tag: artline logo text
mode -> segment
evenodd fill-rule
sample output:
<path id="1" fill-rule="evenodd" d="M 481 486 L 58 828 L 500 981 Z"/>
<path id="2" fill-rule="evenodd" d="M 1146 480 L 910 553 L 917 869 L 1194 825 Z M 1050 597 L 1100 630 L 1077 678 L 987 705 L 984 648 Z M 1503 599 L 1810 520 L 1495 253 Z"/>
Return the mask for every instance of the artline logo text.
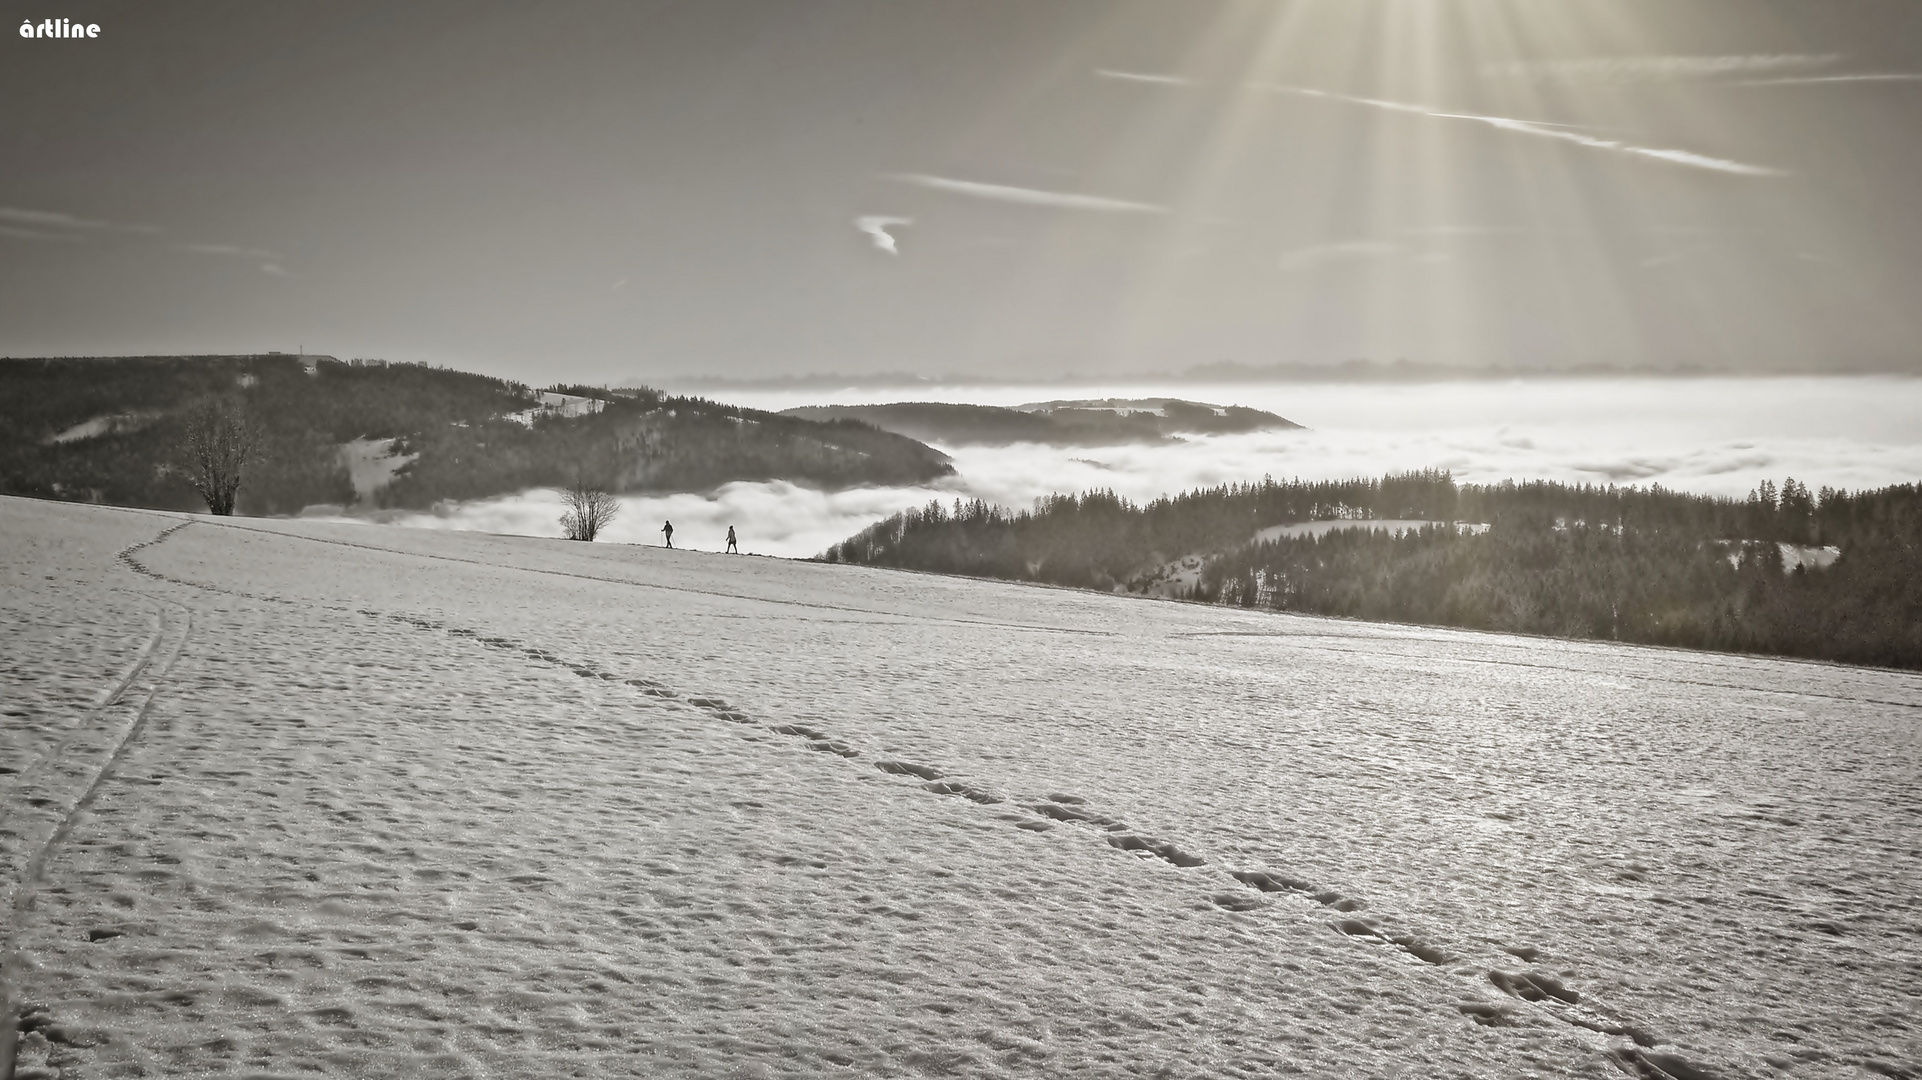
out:
<path id="1" fill-rule="evenodd" d="M 73 23 L 66 19 L 50 19 L 41 21 L 37 26 L 31 20 L 23 21 L 19 28 L 19 35 L 24 38 L 96 38 L 101 30 L 98 24 L 82 24 Z"/>

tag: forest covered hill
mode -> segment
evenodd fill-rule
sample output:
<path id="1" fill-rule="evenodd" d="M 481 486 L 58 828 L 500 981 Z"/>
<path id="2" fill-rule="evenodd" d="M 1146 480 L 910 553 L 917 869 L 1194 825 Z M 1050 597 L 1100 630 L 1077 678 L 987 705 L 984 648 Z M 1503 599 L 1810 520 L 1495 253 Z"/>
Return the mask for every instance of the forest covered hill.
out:
<path id="1" fill-rule="evenodd" d="M 1068 447 L 1172 442 L 1187 434 L 1227 434 L 1301 427 L 1273 413 L 1239 406 L 1223 407 L 1175 399 L 1134 400 L 1095 400 L 1043 402 L 1014 408 L 931 402 L 910 402 L 870 405 L 809 406 L 785 410 L 782 415 L 817 420 L 852 419 L 925 442 L 954 446 L 981 445 L 1002 446 L 1025 442 Z"/>
<path id="2" fill-rule="evenodd" d="M 1255 483 L 1194 491 L 1138 505 L 1107 492 L 1055 496 L 1024 512 L 981 503 L 931 504 L 884 520 L 829 550 L 826 560 L 1142 593 L 1167 562 L 1194 553 L 1201 569 L 1187 599 L 1285 611 L 1816 658 L 1910 668 L 1922 667 L 1922 490 L 1911 484 L 1855 493 L 1765 482 L 1746 499 L 1715 498 L 1651 488 L 1574 486 L 1547 482 L 1459 485 L 1444 471 L 1348 481 Z M 1431 521 L 1434 525 L 1398 532 L 1353 529 L 1256 539 L 1258 530 L 1301 521 L 1384 519 Z M 1785 561 L 1785 549 L 1840 548 L 1831 565 Z"/>
<path id="3" fill-rule="evenodd" d="M 426 365 L 274 355 L 0 360 L 0 494 L 174 509 L 196 509 L 200 502 L 179 471 L 179 455 L 189 414 L 202 403 L 216 398 L 234 403 L 262 429 L 262 452 L 240 493 L 239 511 L 252 514 L 293 514 L 310 505 L 355 503 L 347 445 L 384 440 L 396 468 L 391 482 L 372 496 L 377 507 L 427 508 L 442 500 L 479 498 L 585 479 L 617 491 L 702 491 L 731 481 L 784 479 L 821 488 L 924 482 L 953 472 L 946 456 L 910 439 L 854 421 L 817 422 L 645 390 L 558 389 L 600 400 L 596 410 L 541 408 L 541 396 L 519 383 Z"/>

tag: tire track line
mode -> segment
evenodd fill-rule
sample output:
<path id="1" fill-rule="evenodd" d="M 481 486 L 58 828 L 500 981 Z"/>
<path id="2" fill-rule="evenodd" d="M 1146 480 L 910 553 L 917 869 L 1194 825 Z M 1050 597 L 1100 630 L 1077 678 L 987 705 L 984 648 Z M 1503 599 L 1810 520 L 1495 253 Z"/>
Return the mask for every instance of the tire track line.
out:
<path id="1" fill-rule="evenodd" d="M 14 1077 L 21 1003 L 13 988 L 16 982 L 15 942 L 24 912 L 23 905 L 43 859 L 47 841 L 20 867 L 18 878 L 9 884 L 13 891 L 6 910 L 6 940 L 0 943 L 0 1078 L 10 1080 Z M 112 687 L 62 737 L 13 780 L 8 789 L 9 801 L 28 802 L 31 790 L 40 783 L 44 773 L 59 763 L 79 737 L 92 730 L 100 715 L 120 702 L 128 688 L 145 672 L 166 630 L 165 619 L 156 612 L 155 627 L 135 658 Z"/>
<path id="2" fill-rule="evenodd" d="M 6 792 L 22 794 L 40 781 L 40 774 L 60 760 L 73 742 L 89 729 L 101 712 L 117 703 L 128 687 L 147 667 L 155 648 L 164 635 L 165 623 L 159 612 L 155 610 L 152 628 L 148 638 L 120 677 L 108 692 L 96 699 L 79 720 L 75 721 L 52 747 L 40 752 L 29 765 L 9 780 Z"/>
<path id="3" fill-rule="evenodd" d="M 105 784 L 147 725 L 154 701 L 179 658 L 192 631 L 191 611 L 165 600 L 158 610 L 160 624 L 134 663 L 106 697 L 51 752 L 35 764 L 34 770 L 56 766 L 107 711 L 128 701 L 137 683 L 150 671 L 154 674 L 131 721 L 111 744 L 90 782 L 62 815 L 52 831 L 21 868 L 6 915 L 6 941 L 0 945 L 0 1079 L 13 1080 L 16 1070 L 22 1004 L 18 994 L 21 960 L 18 940 L 52 857 L 96 799 Z M 121 550 L 116 557 L 120 562 L 138 569 L 133 552 L 161 541 L 190 523 L 184 522 L 149 540 Z M 24 793 L 25 783 L 15 789 Z"/>
<path id="4" fill-rule="evenodd" d="M 15 914 L 31 908 L 32 885 L 43 877 L 46 865 L 55 850 L 68 836 L 81 815 L 92 806 L 100 790 L 146 726 L 154 701 L 178 659 L 192 630 L 191 613 L 177 605 L 168 605 L 178 610 L 170 625 L 164 625 L 158 637 L 174 636 L 133 720 L 119 738 L 85 790 L 62 817 L 54 831 L 27 863 L 22 873 L 14 904 Z"/>

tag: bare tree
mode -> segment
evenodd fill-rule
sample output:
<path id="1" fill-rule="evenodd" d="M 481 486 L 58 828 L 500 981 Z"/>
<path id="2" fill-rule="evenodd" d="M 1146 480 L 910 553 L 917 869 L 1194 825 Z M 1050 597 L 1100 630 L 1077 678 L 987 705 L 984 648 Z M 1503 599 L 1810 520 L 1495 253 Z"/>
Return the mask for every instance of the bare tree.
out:
<path id="1" fill-rule="evenodd" d="M 604 489 L 577 478 L 575 482 L 563 491 L 563 500 L 568 509 L 560 520 L 567 539 L 591 542 L 616 515 L 621 507 L 615 497 Z"/>
<path id="2" fill-rule="evenodd" d="M 237 493 L 242 485 L 245 471 L 258 457 L 260 429 L 239 403 L 213 397 L 202 405 L 189 418 L 182 454 L 187 482 L 201 495 L 213 515 L 227 516 L 233 513 Z"/>

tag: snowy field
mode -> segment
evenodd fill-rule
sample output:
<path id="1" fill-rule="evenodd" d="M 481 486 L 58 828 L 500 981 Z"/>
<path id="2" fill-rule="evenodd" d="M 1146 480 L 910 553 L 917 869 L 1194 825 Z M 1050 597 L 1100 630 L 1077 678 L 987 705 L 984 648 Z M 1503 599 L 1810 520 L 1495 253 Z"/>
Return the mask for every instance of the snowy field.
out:
<path id="1" fill-rule="evenodd" d="M 1922 774 L 1918 772 L 1922 677 L 1884 671 L 1263 614 L 860 568 L 480 534 L 171 515 L 0 498 L 0 850 L 9 917 L 7 988 L 25 1012 L 19 1076 L 978 1077 L 1849 1077 L 1922 1075 Z"/>

